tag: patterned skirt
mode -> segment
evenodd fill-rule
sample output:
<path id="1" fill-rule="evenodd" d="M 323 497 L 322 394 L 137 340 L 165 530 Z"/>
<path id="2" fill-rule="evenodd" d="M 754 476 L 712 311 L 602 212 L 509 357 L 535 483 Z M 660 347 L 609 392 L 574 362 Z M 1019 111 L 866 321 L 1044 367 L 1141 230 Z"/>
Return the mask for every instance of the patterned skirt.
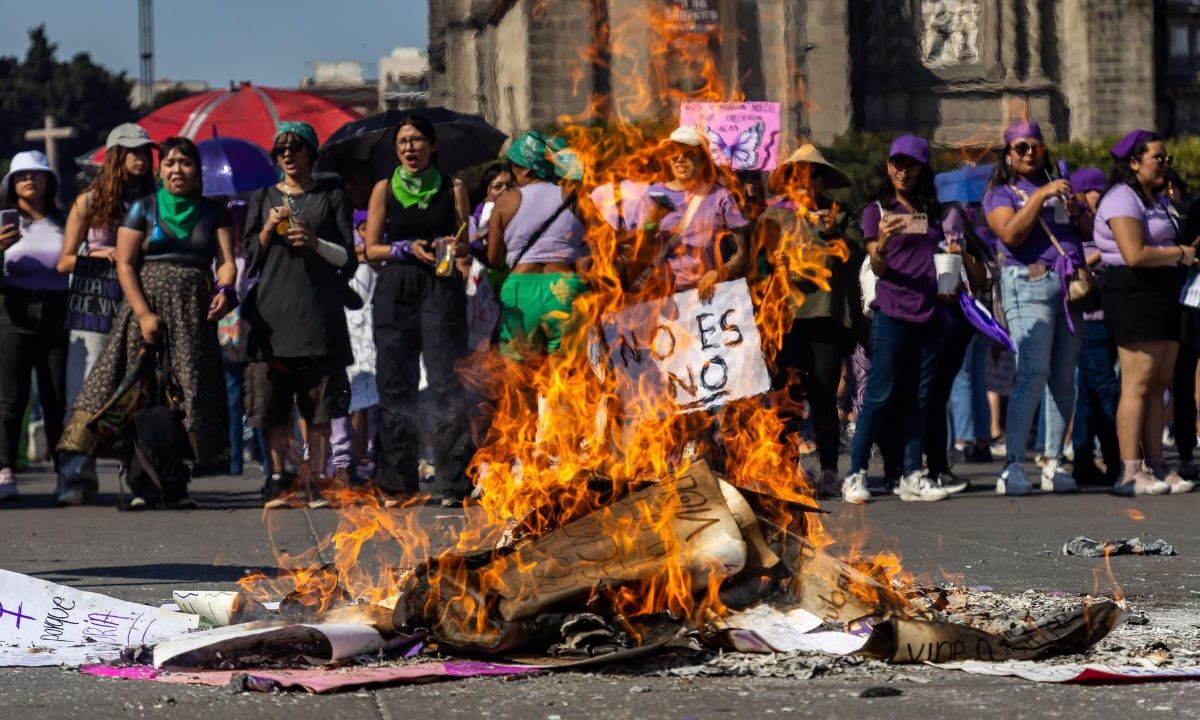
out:
<path id="1" fill-rule="evenodd" d="M 142 291 L 151 310 L 159 316 L 168 345 L 171 374 L 182 391 L 183 424 L 188 434 L 198 470 L 228 471 L 228 411 L 224 378 L 216 324 L 207 320 L 213 282 L 210 270 L 161 261 L 145 262 L 139 274 Z M 58 451 L 127 460 L 117 456 L 112 448 L 102 447 L 97 435 L 87 427 L 87 422 L 107 402 L 132 366 L 142 343 L 140 324 L 127 302 L 122 302 L 112 326 L 105 348 L 96 361 L 76 398 L 59 446 Z"/>

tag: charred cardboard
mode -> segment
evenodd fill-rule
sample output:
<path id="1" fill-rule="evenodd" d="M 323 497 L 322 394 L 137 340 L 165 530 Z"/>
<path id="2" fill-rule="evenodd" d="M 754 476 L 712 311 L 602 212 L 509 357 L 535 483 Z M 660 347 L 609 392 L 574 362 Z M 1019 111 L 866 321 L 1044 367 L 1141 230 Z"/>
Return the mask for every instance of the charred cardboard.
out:
<path id="1" fill-rule="evenodd" d="M 914 663 L 921 662 L 944 663 L 971 660 L 989 662 L 1012 660 L 1032 660 L 1050 656 L 1082 653 L 1108 634 L 1124 618 L 1124 611 L 1111 601 L 1104 601 L 1028 623 L 1013 623 L 1011 628 L 1001 633 L 990 632 L 966 625 L 941 621 L 892 618 L 876 624 L 861 654 L 897 663 Z"/>

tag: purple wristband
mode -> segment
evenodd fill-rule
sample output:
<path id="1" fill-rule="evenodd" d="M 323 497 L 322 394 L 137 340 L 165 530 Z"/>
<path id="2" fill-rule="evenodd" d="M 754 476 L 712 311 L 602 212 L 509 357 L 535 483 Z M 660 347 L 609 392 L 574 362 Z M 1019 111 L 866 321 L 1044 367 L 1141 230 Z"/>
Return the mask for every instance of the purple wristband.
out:
<path id="1" fill-rule="evenodd" d="M 214 290 L 214 296 L 221 294 L 225 294 L 235 308 L 239 303 L 235 286 L 230 284 L 217 284 Z"/>
<path id="2" fill-rule="evenodd" d="M 486 261 L 487 244 L 483 239 L 471 241 L 469 244 L 469 254 L 481 261 Z"/>
<path id="3" fill-rule="evenodd" d="M 397 261 L 409 260 L 412 256 L 412 242 L 407 240 L 390 243 L 390 256 L 392 260 Z"/>

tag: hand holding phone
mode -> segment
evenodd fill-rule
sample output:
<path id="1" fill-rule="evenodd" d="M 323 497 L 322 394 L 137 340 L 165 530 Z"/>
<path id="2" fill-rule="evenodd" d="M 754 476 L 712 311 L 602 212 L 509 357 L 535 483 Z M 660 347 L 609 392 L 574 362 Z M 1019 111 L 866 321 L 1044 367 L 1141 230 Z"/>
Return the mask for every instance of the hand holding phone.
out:
<path id="1" fill-rule="evenodd" d="M 0 250 L 5 249 L 15 243 L 20 239 L 20 212 L 16 209 L 7 209 L 5 210 L 0 210 Z"/>
<path id="2" fill-rule="evenodd" d="M 668 211 L 673 211 L 677 209 L 677 207 L 671 197 L 665 193 L 656 191 L 648 193 L 648 196 L 652 202 Z"/>

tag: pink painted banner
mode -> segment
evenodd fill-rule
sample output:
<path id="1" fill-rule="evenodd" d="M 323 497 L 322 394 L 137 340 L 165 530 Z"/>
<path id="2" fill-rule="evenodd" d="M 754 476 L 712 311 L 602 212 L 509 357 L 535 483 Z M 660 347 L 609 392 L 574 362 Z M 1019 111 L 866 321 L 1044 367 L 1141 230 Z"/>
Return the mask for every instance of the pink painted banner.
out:
<path id="1" fill-rule="evenodd" d="M 246 675 L 258 682 L 248 684 L 250 688 L 274 686 L 300 688 L 315 693 L 324 693 L 356 687 L 427 681 L 440 678 L 449 679 L 483 676 L 513 675 L 538 672 L 546 666 L 505 664 L 476 661 L 451 660 L 426 662 L 390 667 L 354 666 L 330 669 L 283 669 L 164 671 L 145 666 L 92 665 L 81 668 L 83 673 L 103 677 L 158 681 L 173 684 L 190 684 L 223 687 L 240 675 Z"/>
<path id="2" fill-rule="evenodd" d="M 773 102 L 710 103 L 685 102 L 680 107 L 680 125 L 696 125 L 701 133 L 707 137 L 711 154 L 717 164 L 731 167 L 735 170 L 772 170 L 777 166 L 781 131 L 780 103 Z"/>

